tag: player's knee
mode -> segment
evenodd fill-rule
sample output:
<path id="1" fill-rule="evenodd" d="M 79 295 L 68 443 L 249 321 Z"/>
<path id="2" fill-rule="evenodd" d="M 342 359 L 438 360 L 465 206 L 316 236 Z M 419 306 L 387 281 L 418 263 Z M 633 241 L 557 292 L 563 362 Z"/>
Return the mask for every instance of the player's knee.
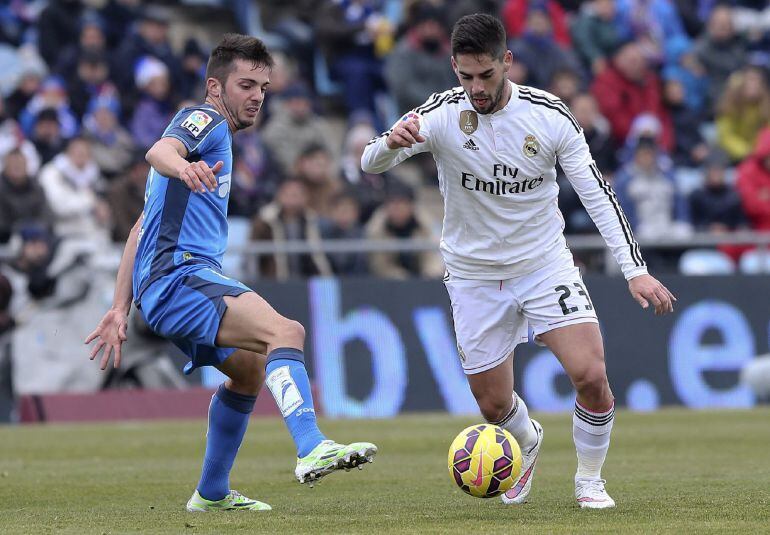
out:
<path id="1" fill-rule="evenodd" d="M 280 324 L 276 330 L 276 339 L 272 345 L 275 347 L 280 347 L 284 346 L 289 347 L 303 347 L 305 338 L 305 330 L 302 324 L 298 321 L 282 318 Z"/>
<path id="2" fill-rule="evenodd" d="M 486 395 L 476 399 L 482 414 L 486 421 L 491 422 L 499 422 L 511 409 L 512 400 L 511 396 L 498 396 L 494 395 Z"/>
<path id="3" fill-rule="evenodd" d="M 572 379 L 576 389 L 581 395 L 598 401 L 609 395 L 609 386 L 605 366 L 603 361 L 599 361 L 589 365 L 584 368 L 577 374 Z"/>

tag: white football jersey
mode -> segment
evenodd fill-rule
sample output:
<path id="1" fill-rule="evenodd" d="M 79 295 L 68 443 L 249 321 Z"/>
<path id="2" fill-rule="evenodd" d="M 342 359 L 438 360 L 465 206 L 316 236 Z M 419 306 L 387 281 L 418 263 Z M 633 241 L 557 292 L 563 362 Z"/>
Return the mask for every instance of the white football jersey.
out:
<path id="1" fill-rule="evenodd" d="M 407 149 L 389 149 L 385 141 L 392 129 L 371 140 L 363 153 L 361 165 L 365 172 L 382 173 L 411 156 L 421 152 L 431 152 L 437 164 L 439 187 L 444 199 L 444 220 L 440 247 L 449 273 L 460 278 L 501 280 L 527 274 L 558 259 L 565 251 L 564 220 L 557 204 L 558 190 L 555 167 L 557 159 L 628 279 L 648 272 L 628 222 L 611 187 L 603 178 L 593 160 L 581 128 L 564 103 L 550 93 L 511 83 L 512 95 L 506 107 L 492 114 L 480 114 L 475 111 L 461 87 L 432 95 L 423 105 L 411 111 L 420 117 L 420 133 L 426 140 Z"/>

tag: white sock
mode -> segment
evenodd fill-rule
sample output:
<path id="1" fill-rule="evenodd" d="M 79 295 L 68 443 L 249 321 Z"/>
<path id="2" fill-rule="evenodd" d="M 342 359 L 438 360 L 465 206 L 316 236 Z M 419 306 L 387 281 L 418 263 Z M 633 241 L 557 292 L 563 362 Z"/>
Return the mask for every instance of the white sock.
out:
<path id="1" fill-rule="evenodd" d="M 537 442 L 537 433 L 533 425 L 529 416 L 527 407 L 523 400 L 513 391 L 512 408 L 503 418 L 496 422 L 488 422 L 497 425 L 510 432 L 521 448 L 522 454 L 526 454 Z"/>
<path id="2" fill-rule="evenodd" d="M 608 411 L 600 413 L 590 411 L 576 402 L 573 417 L 573 437 L 577 453 L 578 464 L 577 468 L 576 479 L 601 479 L 601 469 L 604 463 L 610 442 L 610 436 L 614 421 L 614 404 Z"/>

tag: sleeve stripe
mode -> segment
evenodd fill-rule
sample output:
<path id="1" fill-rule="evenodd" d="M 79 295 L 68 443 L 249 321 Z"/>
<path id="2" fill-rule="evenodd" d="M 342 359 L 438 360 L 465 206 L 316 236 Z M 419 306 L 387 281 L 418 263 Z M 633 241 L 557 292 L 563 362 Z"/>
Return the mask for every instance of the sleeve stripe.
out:
<path id="1" fill-rule="evenodd" d="M 519 90 L 519 98 L 537 105 L 542 105 L 551 109 L 554 109 L 569 120 L 579 134 L 582 130 L 580 125 L 564 104 L 560 101 L 553 101 L 541 95 L 536 95 L 526 90 L 526 88 L 520 87 Z"/>
<path id="2" fill-rule="evenodd" d="M 457 88 L 441 93 L 434 93 L 427 99 L 425 103 L 412 110 L 415 112 L 422 115 L 426 114 L 438 108 L 442 105 L 451 103 L 458 102 L 464 97 L 464 93 L 461 88 Z M 392 128 L 372 138 L 367 144 L 367 146 L 377 142 L 381 137 L 386 137 L 392 133 L 393 129 Z"/>
<path id="3" fill-rule="evenodd" d="M 592 162 L 589 167 L 603 192 L 607 195 L 621 224 L 622 230 L 630 249 L 631 258 L 636 266 L 639 267 L 646 265 L 641 256 L 638 243 L 634 240 L 631 228 L 620 206 L 616 196 L 610 185 L 602 176 L 595 164 Z"/>

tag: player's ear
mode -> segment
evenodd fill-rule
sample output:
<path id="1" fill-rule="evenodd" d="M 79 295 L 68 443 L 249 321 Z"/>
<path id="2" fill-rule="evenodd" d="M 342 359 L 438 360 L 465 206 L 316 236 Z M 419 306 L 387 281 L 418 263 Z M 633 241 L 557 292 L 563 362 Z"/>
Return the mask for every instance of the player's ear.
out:
<path id="1" fill-rule="evenodd" d="M 513 61 L 512 53 L 509 49 L 505 53 L 503 58 L 504 70 L 507 73 L 510 69 L 512 65 Z"/>
<path id="2" fill-rule="evenodd" d="M 221 97 L 221 84 L 219 80 L 213 77 L 207 79 L 206 84 L 206 93 L 211 96 L 217 98 Z"/>
<path id="3" fill-rule="evenodd" d="M 458 66 L 454 56 L 450 56 L 451 66 L 455 74 L 459 77 Z"/>

